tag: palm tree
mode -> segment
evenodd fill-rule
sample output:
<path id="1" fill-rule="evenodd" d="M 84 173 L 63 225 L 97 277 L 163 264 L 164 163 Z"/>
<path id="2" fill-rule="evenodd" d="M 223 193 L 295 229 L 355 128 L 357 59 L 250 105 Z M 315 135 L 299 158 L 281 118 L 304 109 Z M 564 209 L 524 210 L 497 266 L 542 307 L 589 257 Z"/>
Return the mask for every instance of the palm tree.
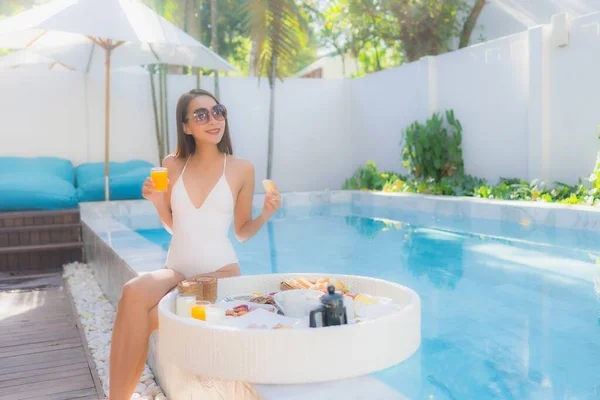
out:
<path id="1" fill-rule="evenodd" d="M 215 53 L 219 54 L 218 32 L 217 29 L 217 15 L 216 0 L 210 0 L 211 18 L 211 42 L 213 50 Z M 215 96 L 220 99 L 219 90 L 219 74 L 218 70 L 215 70 Z"/>
<path id="2" fill-rule="evenodd" d="M 270 100 L 268 142 L 267 179 L 271 179 L 273 154 L 273 143 L 275 90 L 276 78 L 283 80 L 283 76 L 292 68 L 294 59 L 307 40 L 307 27 L 304 19 L 297 5 L 294 0 L 249 0 L 245 7 L 247 22 L 253 45 L 253 69 L 257 76 L 267 76 L 271 91 Z"/>

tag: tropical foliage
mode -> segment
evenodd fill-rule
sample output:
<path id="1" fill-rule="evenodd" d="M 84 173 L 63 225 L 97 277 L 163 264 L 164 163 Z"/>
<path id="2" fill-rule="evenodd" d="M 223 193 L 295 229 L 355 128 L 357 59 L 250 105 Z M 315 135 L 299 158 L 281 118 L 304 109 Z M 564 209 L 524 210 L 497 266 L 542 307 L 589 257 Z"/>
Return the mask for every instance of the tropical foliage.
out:
<path id="1" fill-rule="evenodd" d="M 439 54 L 459 46 L 463 47 L 468 44 L 478 17 L 485 4 L 484 0 L 242 0 L 141 0 L 147 5 L 203 43 L 212 48 L 238 68 L 241 75 L 260 75 L 253 68 L 260 58 L 270 58 L 269 52 L 281 52 L 277 70 L 279 78 L 290 76 L 317 58 L 319 54 L 351 54 L 360 61 L 361 74 L 380 70 L 425 56 Z M 0 0 L 0 15 L 12 15 L 50 0 Z M 274 41 L 288 44 L 300 42 L 303 46 L 273 48 L 265 42 L 253 41 L 253 35 L 259 35 L 261 28 L 264 35 L 272 35 Z M 261 62 L 263 69 L 260 74 L 268 76 L 269 63 Z M 284 32 L 285 36 L 277 38 L 277 35 Z M 200 71 L 207 75 L 213 71 Z M 246 28 L 250 19 L 251 29 Z"/>
<path id="2" fill-rule="evenodd" d="M 388 192 L 416 193 L 434 195 L 466 196 L 505 200 L 521 200 L 575 204 L 600 205 L 600 152 L 592 172 L 587 178 L 587 183 L 581 178 L 575 185 L 559 182 L 548 184 L 536 179 L 530 182 L 516 178 L 500 178 L 497 184 L 490 184 L 484 179 L 465 174 L 461 147 L 462 143 L 462 127 L 452 110 L 445 112 L 447 123 L 436 113 L 424 123 L 415 122 L 403 131 L 404 138 L 401 142 L 401 152 L 408 175 L 387 171 L 379 171 L 373 161 L 369 161 L 344 182 L 342 188 L 352 190 L 370 190 Z"/>
<path id="3" fill-rule="evenodd" d="M 318 2 L 315 11 L 318 15 L 320 44 L 331 49 L 338 54 L 351 54 L 360 61 L 361 74 L 377 71 L 409 61 L 414 61 L 424 56 L 441 54 L 457 47 L 464 47 L 470 43 L 477 19 L 485 4 L 485 0 L 468 1 L 464 0 L 332 0 Z"/>

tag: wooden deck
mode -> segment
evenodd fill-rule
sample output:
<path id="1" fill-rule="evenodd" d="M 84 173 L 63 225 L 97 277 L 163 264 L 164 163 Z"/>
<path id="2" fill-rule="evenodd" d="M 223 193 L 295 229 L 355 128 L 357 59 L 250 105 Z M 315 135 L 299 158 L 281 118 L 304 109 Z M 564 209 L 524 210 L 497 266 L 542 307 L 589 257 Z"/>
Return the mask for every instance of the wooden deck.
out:
<path id="1" fill-rule="evenodd" d="M 19 278 L 0 279 L 0 400 L 45 399 L 49 400 L 86 399 L 103 399 L 102 390 L 91 359 L 69 292 L 60 274 L 48 274 Z"/>

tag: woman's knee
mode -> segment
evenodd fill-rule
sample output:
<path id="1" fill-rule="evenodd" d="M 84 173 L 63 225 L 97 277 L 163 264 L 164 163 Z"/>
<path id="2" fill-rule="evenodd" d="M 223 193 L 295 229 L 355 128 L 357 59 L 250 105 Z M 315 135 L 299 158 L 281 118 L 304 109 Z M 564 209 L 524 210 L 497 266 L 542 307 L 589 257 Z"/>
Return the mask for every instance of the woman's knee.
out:
<path id="1" fill-rule="evenodd" d="M 143 306 L 148 310 L 155 306 L 162 297 L 170 290 L 177 285 L 177 283 L 183 279 L 182 275 L 174 271 L 159 270 L 152 273 L 133 278 L 124 285 L 122 294 L 119 303 L 124 305 L 135 304 L 136 307 Z"/>
<path id="2" fill-rule="evenodd" d="M 139 276 L 130 280 L 125 284 L 123 288 L 121 297 L 119 301 L 119 305 L 140 304 L 144 304 L 144 294 L 146 291 L 144 282 Z"/>

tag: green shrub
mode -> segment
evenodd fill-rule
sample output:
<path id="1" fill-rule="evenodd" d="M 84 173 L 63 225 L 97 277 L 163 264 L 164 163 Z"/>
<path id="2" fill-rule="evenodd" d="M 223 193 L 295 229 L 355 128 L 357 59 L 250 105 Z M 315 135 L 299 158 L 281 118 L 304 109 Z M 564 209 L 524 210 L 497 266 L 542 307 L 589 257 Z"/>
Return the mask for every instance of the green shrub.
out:
<path id="1" fill-rule="evenodd" d="M 450 177 L 456 175 L 462 175 L 464 171 L 464 166 L 462 154 L 462 127 L 460 123 L 455 117 L 453 110 L 445 112 L 446 120 L 436 112 L 432 117 L 426 121 L 424 125 L 415 120 L 403 133 L 402 150 L 403 165 L 417 178 L 432 178 L 439 183 L 443 177 Z"/>
<path id="2" fill-rule="evenodd" d="M 365 166 L 359 168 L 352 177 L 348 178 L 341 187 L 346 190 L 382 190 L 386 182 L 391 179 L 399 179 L 400 175 L 392 172 L 382 173 L 378 171 L 374 162 L 369 160 Z"/>
<path id="3" fill-rule="evenodd" d="M 538 180 L 529 182 L 516 178 L 501 178 L 496 185 L 490 185 L 484 179 L 464 174 L 464 164 L 462 156 L 462 126 L 455 117 L 453 110 L 445 112 L 446 122 L 437 112 L 422 125 L 418 121 L 411 124 L 403 133 L 402 156 L 404 166 L 410 170 L 411 178 L 392 172 L 380 172 L 373 161 L 369 161 L 365 167 L 360 167 L 355 174 L 344 182 L 343 189 L 364 190 L 380 190 L 386 192 L 401 192 L 437 195 L 468 196 L 490 199 L 537 201 L 573 204 L 600 205 L 600 151 L 592 173 L 588 177 L 589 185 L 584 184 L 580 178 L 575 186 L 556 181 L 551 187 Z"/>

